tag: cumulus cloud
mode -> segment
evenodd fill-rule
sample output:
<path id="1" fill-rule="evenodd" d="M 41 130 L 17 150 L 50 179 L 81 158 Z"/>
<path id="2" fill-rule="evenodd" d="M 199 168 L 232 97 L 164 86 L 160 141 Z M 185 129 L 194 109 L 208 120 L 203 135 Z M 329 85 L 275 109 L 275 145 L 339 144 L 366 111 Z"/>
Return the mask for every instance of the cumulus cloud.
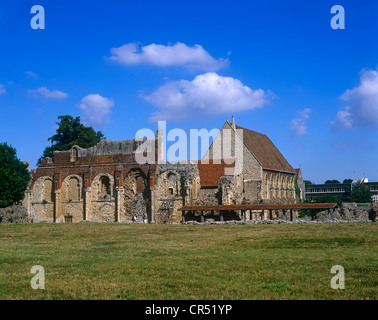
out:
<path id="1" fill-rule="evenodd" d="M 182 80 L 169 82 L 159 88 L 147 96 L 143 96 L 144 99 L 156 106 L 158 110 L 150 116 L 150 121 L 165 120 L 180 120 L 203 116 L 212 116 L 221 114 L 255 109 L 260 108 L 269 102 L 274 95 L 271 91 L 266 92 L 261 89 L 254 90 L 244 85 L 240 80 L 229 77 L 224 77 L 212 72 L 196 76 L 193 81 Z"/>
<path id="2" fill-rule="evenodd" d="M 209 54 L 202 46 L 197 44 L 191 47 L 179 42 L 173 45 L 166 45 L 152 44 L 145 46 L 133 43 L 126 44 L 118 48 L 111 48 L 111 56 L 109 59 L 124 65 L 142 65 L 142 64 L 162 67 L 177 66 L 183 66 L 193 70 L 210 71 L 215 71 L 225 66 L 229 63 L 229 59 L 216 59 Z"/>
<path id="3" fill-rule="evenodd" d="M 365 70 L 361 73 L 359 85 L 353 89 L 349 89 L 339 98 L 347 104 L 342 110 L 337 113 L 336 120 L 334 124 L 341 125 L 346 128 L 354 128 L 366 126 L 372 126 L 378 128 L 378 67 L 377 70 Z"/>
<path id="4" fill-rule="evenodd" d="M 40 88 L 33 90 L 28 90 L 28 93 L 35 98 L 57 99 L 64 99 L 68 97 L 68 94 L 58 90 L 49 90 L 48 88 L 44 87 L 40 87 Z"/>
<path id="5" fill-rule="evenodd" d="M 311 110 L 312 112 L 311 108 L 305 108 L 305 109 L 297 111 L 300 117 L 298 118 L 293 119 L 290 124 L 292 130 L 294 135 L 299 136 L 307 134 L 307 122 L 310 116 Z"/>
<path id="6" fill-rule="evenodd" d="M 111 113 L 111 109 L 114 105 L 114 101 L 98 94 L 89 94 L 81 100 L 81 104 L 78 107 L 83 110 L 82 119 L 85 125 L 92 126 L 98 125 L 102 125 L 109 122 L 109 114 Z"/>
<path id="7" fill-rule="evenodd" d="M 0 95 L 2 95 L 6 94 L 6 92 L 5 88 L 3 84 L 0 84 Z"/>

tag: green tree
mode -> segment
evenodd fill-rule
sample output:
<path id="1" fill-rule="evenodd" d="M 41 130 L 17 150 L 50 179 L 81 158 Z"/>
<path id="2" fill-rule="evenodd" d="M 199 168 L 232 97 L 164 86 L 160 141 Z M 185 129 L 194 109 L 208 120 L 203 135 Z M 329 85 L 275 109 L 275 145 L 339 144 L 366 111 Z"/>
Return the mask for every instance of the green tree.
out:
<path id="1" fill-rule="evenodd" d="M 339 184 L 341 183 L 337 180 L 328 180 L 324 183 L 327 184 Z"/>
<path id="2" fill-rule="evenodd" d="M 351 179 L 344 179 L 343 182 L 343 184 L 350 184 L 354 181 Z"/>
<path id="3" fill-rule="evenodd" d="M 16 149 L 9 145 L 5 142 L 6 143 L 0 143 L 0 207 L 3 208 L 19 202 L 23 200 L 25 191 L 28 183 L 30 179 L 30 174 L 28 170 L 28 165 L 22 162 L 17 158 L 17 154 Z"/>
<path id="4" fill-rule="evenodd" d="M 368 187 L 367 187 L 360 183 L 359 183 L 354 186 L 353 187 L 349 196 L 349 202 L 363 203 L 370 202 L 372 201 L 371 196 L 372 198 L 372 195 Z"/>
<path id="5" fill-rule="evenodd" d="M 305 180 L 303 181 L 305 185 L 312 185 L 313 183 L 312 182 L 308 180 Z"/>
<path id="6" fill-rule="evenodd" d="M 331 195 L 326 195 L 318 197 L 317 197 L 313 200 L 317 203 L 337 203 L 341 208 L 342 204 L 342 201 L 339 197 Z"/>
<path id="7" fill-rule="evenodd" d="M 87 127 L 83 125 L 80 121 L 80 117 L 73 118 L 72 116 L 68 115 L 64 115 L 57 118 L 61 121 L 57 122 L 58 128 L 56 131 L 56 134 L 49 138 L 48 139 L 52 144 L 44 149 L 42 156 L 38 159 L 37 166 L 41 163 L 45 157 L 53 158 L 54 151 L 66 151 L 71 149 L 75 145 L 76 145 L 82 148 L 89 148 L 94 146 L 102 139 L 104 139 L 104 134 L 100 131 L 96 132 L 92 127 Z"/>

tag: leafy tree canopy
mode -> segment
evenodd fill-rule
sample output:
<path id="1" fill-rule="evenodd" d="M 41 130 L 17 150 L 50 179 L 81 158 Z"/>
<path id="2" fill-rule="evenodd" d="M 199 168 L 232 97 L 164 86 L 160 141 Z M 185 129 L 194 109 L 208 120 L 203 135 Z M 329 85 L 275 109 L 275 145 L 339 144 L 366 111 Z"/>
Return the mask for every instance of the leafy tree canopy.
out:
<path id="1" fill-rule="evenodd" d="M 16 149 L 10 146 L 6 143 L 0 143 L 0 207 L 3 208 L 19 202 L 23 200 L 25 191 L 28 183 L 30 179 L 30 174 L 28 170 L 28 165 L 20 161 L 17 157 Z"/>
<path id="2" fill-rule="evenodd" d="M 370 202 L 372 201 L 371 196 L 372 198 L 372 195 L 368 187 L 367 187 L 360 183 L 357 183 L 352 189 L 348 200 L 351 202 L 363 203 Z"/>
<path id="3" fill-rule="evenodd" d="M 324 183 L 327 184 L 339 184 L 341 183 L 337 180 L 328 180 Z"/>
<path id="4" fill-rule="evenodd" d="M 353 181 L 353 179 L 344 179 L 343 182 L 345 184 L 351 184 Z"/>
<path id="5" fill-rule="evenodd" d="M 323 195 L 325 196 L 316 197 L 314 200 L 314 202 L 319 203 L 336 203 L 340 206 L 342 206 L 342 201 L 339 197 L 331 195 Z"/>
<path id="6" fill-rule="evenodd" d="M 80 121 L 80 117 L 73 118 L 72 116 L 68 115 L 64 115 L 57 118 L 61 121 L 57 122 L 58 128 L 56 131 L 56 134 L 47 139 L 53 144 L 45 148 L 42 155 L 38 160 L 37 165 L 41 163 L 45 157 L 53 158 L 54 151 L 66 151 L 71 149 L 75 145 L 76 145 L 82 148 L 89 148 L 94 146 L 102 139 L 104 139 L 104 134 L 100 131 L 96 132 L 92 127 L 87 127 L 83 125 Z"/>
<path id="7" fill-rule="evenodd" d="M 304 184 L 307 185 L 312 185 L 313 183 L 312 182 L 308 180 L 304 180 Z"/>

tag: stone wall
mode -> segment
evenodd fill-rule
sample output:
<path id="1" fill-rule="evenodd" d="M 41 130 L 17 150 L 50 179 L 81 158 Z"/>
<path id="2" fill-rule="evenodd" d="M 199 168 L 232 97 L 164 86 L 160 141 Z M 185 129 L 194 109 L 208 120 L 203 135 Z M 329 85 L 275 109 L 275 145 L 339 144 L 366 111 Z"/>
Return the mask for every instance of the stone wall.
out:
<path id="1" fill-rule="evenodd" d="M 221 198 L 219 190 L 219 188 L 209 187 L 207 188 L 202 188 L 199 190 L 198 197 L 194 202 L 194 205 L 216 205 L 221 204 Z"/>
<path id="2" fill-rule="evenodd" d="M 25 206 L 19 205 L 15 205 L 4 208 L 0 208 L 0 224 L 5 224 L 22 223 L 26 223 L 33 222 L 29 219 L 28 215 L 27 210 Z"/>
<path id="3" fill-rule="evenodd" d="M 330 218 L 335 220 L 348 221 L 352 221 L 356 220 L 363 221 L 373 220 L 372 209 L 356 209 L 342 208 L 338 208 L 333 212 L 331 209 L 330 214 Z M 328 212 L 327 210 L 319 213 L 315 216 L 315 220 L 320 221 L 324 221 L 328 220 Z"/>
<path id="4" fill-rule="evenodd" d="M 195 164 L 187 163 L 186 162 L 182 163 L 168 163 L 158 165 L 157 172 L 156 185 L 153 192 L 153 203 L 152 207 L 154 208 L 153 217 L 153 221 L 159 223 L 181 222 L 182 218 L 182 214 L 178 209 L 184 205 L 193 203 L 198 196 L 200 183 L 198 169 Z"/>

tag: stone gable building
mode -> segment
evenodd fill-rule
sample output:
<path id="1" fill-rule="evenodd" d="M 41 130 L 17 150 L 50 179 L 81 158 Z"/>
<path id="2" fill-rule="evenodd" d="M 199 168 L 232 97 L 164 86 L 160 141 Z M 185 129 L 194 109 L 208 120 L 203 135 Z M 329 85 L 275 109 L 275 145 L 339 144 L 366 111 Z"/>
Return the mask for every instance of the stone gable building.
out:
<path id="1" fill-rule="evenodd" d="M 93 222 L 130 222 L 135 215 L 140 222 L 145 219 L 153 223 L 181 222 L 182 218 L 179 208 L 186 205 L 207 205 L 253 203 L 296 203 L 294 181 L 296 172 L 266 135 L 235 125 L 234 118 L 231 124 L 227 120 L 202 160 L 198 161 L 166 162 L 161 161 L 162 142 L 161 132 L 157 131 L 155 139 L 112 141 L 105 139 L 92 148 L 85 149 L 75 146 L 68 151 L 54 152 L 54 159 L 45 158 L 36 170 L 32 171 L 32 179 L 27 191 L 25 201 L 29 216 L 35 222 L 55 222 L 59 223 L 88 221 Z M 137 159 L 141 154 L 140 147 L 142 143 L 146 143 L 154 153 L 154 161 L 142 164 Z M 235 153 L 235 145 L 241 146 L 242 152 Z M 237 219 L 234 213 L 230 212 L 228 219 Z M 224 137 L 230 134 L 232 139 L 227 142 Z M 222 150 L 215 147 L 219 142 Z"/>

